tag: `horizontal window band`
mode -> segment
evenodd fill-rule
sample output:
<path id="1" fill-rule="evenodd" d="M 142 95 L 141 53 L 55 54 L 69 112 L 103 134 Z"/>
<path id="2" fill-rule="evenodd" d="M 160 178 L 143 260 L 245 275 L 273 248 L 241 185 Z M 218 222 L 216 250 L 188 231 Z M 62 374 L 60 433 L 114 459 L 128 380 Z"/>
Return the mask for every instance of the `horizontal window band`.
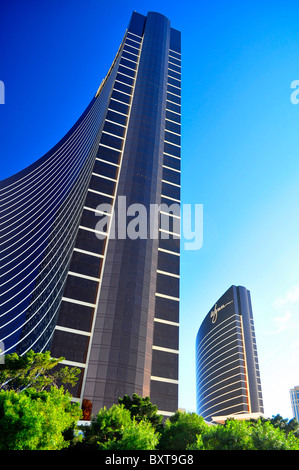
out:
<path id="1" fill-rule="evenodd" d="M 179 160 L 181 160 L 181 158 L 172 154 L 165 152 L 163 152 L 163 154 Z"/>
<path id="2" fill-rule="evenodd" d="M 92 171 L 92 175 L 98 177 L 114 182 L 118 181 L 116 180 L 118 179 L 114 179 L 100 174 L 93 172 Z"/>
<path id="3" fill-rule="evenodd" d="M 181 173 L 181 171 L 171 167 L 164 165 L 162 165 L 163 168 L 171 170 L 176 172 Z"/>
<path id="4" fill-rule="evenodd" d="M 177 136 L 181 137 L 181 134 L 176 132 L 174 132 L 168 129 L 165 129 L 165 132 L 173 134 Z"/>
<path id="5" fill-rule="evenodd" d="M 170 112 L 176 115 L 181 116 L 181 113 L 176 112 L 166 107 L 166 111 Z"/>
<path id="6" fill-rule="evenodd" d="M 163 214 L 168 216 L 171 217 L 179 219 L 181 219 L 181 216 L 176 215 L 169 212 L 164 211 L 160 211 L 160 214 Z"/>
<path id="7" fill-rule="evenodd" d="M 106 215 L 111 216 L 112 214 L 111 213 L 107 213 L 107 212 L 92 208 L 85 206 L 84 205 L 83 209 L 93 212 L 94 214 L 97 213 L 104 215 Z"/>
<path id="8" fill-rule="evenodd" d="M 124 65 L 121 63 L 118 65 L 120 66 L 133 71 L 135 72 L 135 69 L 132 68 Z M 172 76 L 171 78 L 173 78 Z"/>
<path id="9" fill-rule="evenodd" d="M 176 88 L 181 91 L 181 87 L 176 85 L 174 85 L 168 82 L 167 84 L 172 87 L 175 88 Z"/>
<path id="10" fill-rule="evenodd" d="M 181 53 L 173 50 L 169 49 L 169 53 L 170 52 L 177 54 L 181 56 Z"/>
<path id="11" fill-rule="evenodd" d="M 135 81 L 135 78 L 128 75 L 118 70 L 117 74 L 118 73 L 119 74 L 127 77 L 134 81 Z"/>
<path id="12" fill-rule="evenodd" d="M 107 145 L 101 143 L 100 142 L 99 147 L 104 147 L 115 151 L 119 153 L 121 152 L 121 150 Z"/>
<path id="13" fill-rule="evenodd" d="M 175 186 L 180 188 L 181 186 L 181 185 L 176 184 L 163 179 L 162 178 L 162 182 L 166 183 L 167 184 L 171 184 L 169 185 Z"/>
<path id="14" fill-rule="evenodd" d="M 180 238 L 180 234 L 178 233 L 173 232 L 160 228 L 159 227 L 159 231 L 165 233 L 176 236 L 176 237 Z"/>
<path id="15" fill-rule="evenodd" d="M 93 229 L 80 225 L 79 228 L 80 229 L 81 229 L 95 233 L 98 233 L 102 235 L 107 236 L 107 233 Z"/>
<path id="16" fill-rule="evenodd" d="M 141 43 L 141 41 L 142 37 L 133 33 L 132 34 L 129 30 L 127 33 L 126 39 L 132 40 L 133 41 L 140 45 Z M 129 36 L 127 35 L 130 34 L 140 39 L 138 42 L 137 40 L 132 38 Z"/>
<path id="17" fill-rule="evenodd" d="M 125 128 L 127 126 L 122 124 L 121 124 L 117 122 L 107 119 L 104 121 L 107 122 L 120 126 Z M 108 132 L 103 131 L 103 132 L 108 133 Z M 172 131 L 167 131 L 170 132 Z"/>
<path id="18" fill-rule="evenodd" d="M 133 85 L 128 84 L 120 80 L 115 79 L 117 80 L 114 81 L 120 84 L 125 85 L 127 87 L 133 88 Z M 113 88 L 117 91 L 121 91 L 120 90 Z"/>
<path id="19" fill-rule="evenodd" d="M 78 335 L 87 336 L 91 336 L 91 333 L 86 331 L 69 328 L 58 325 L 56 325 L 55 330 L 63 331 L 66 332 Z"/>
<path id="20" fill-rule="evenodd" d="M 127 103 L 123 102 L 112 97 L 111 96 L 111 100 L 112 100 L 125 105 L 125 106 L 129 106 L 130 108 L 131 105 Z"/>
<path id="21" fill-rule="evenodd" d="M 94 308 L 96 307 L 96 304 L 93 304 L 88 302 L 80 301 L 75 299 L 64 297 L 62 297 L 62 301 L 63 301 L 80 305 L 89 307 Z"/>
<path id="22" fill-rule="evenodd" d="M 116 93 L 121 93 L 127 96 L 131 97 L 132 95 L 131 94 L 118 89 L 115 89 L 114 87 L 114 91 L 118 92 Z M 129 60 L 128 58 L 127 60 Z"/>
<path id="23" fill-rule="evenodd" d="M 88 191 L 94 193 L 98 195 L 100 195 L 104 196 L 108 198 L 112 198 L 114 199 L 115 197 L 116 196 L 105 193 L 101 192 L 88 188 Z"/>
<path id="24" fill-rule="evenodd" d="M 174 201 L 178 203 L 182 202 L 181 201 L 177 199 L 167 196 L 163 194 L 161 194 L 161 197 L 163 197 L 170 200 Z"/>
<path id="25" fill-rule="evenodd" d="M 168 67 L 168 71 L 170 71 L 178 74 L 181 75 L 181 72 L 175 70 L 170 68 L 171 67 Z"/>
<path id="26" fill-rule="evenodd" d="M 136 56 L 138 59 L 138 52 L 133 52 L 128 50 L 124 48 L 123 51 L 123 52 L 127 52 L 125 53 L 130 54 Z M 127 44 L 128 47 L 133 47 L 135 46 L 131 46 Z M 140 49 L 136 48 L 135 47 L 136 51 L 140 51 L 138 50 Z M 175 63 L 174 65 L 176 65 Z"/>
<path id="27" fill-rule="evenodd" d="M 104 130 L 103 129 L 102 133 L 107 135 L 114 136 L 112 137 L 124 140 L 124 137 L 119 136 L 115 134 L 108 132 Z M 173 145 L 175 145 L 174 143 Z"/>
<path id="28" fill-rule="evenodd" d="M 169 300 L 180 301 L 180 299 L 176 297 L 170 296 L 165 294 L 161 294 L 156 292 L 155 295 L 158 297 L 169 299 Z"/>
<path id="29" fill-rule="evenodd" d="M 171 417 L 172 416 L 176 413 L 168 411 L 157 410 L 157 414 L 159 415 L 163 415 Z"/>
<path id="30" fill-rule="evenodd" d="M 97 257 L 103 259 L 104 257 L 104 255 L 92 252 L 85 250 L 80 249 L 78 248 L 74 248 L 74 251 L 84 254 L 91 256 Z"/>
<path id="31" fill-rule="evenodd" d="M 156 381 L 164 382 L 168 383 L 177 384 L 180 382 L 178 380 L 170 379 L 162 377 L 152 376 L 151 375 L 151 380 Z"/>
<path id="32" fill-rule="evenodd" d="M 181 80 L 168 74 L 168 76 L 167 74 L 168 78 L 170 78 L 179 82 L 181 81 Z"/>
<path id="33" fill-rule="evenodd" d="M 78 273 L 71 271 L 69 271 L 68 274 L 69 275 L 76 277 L 78 277 L 84 279 L 90 280 L 96 282 L 100 282 L 100 280 L 101 279 L 90 276 Z"/>
<path id="34" fill-rule="evenodd" d="M 123 59 L 131 62 L 135 64 L 136 66 L 137 62 L 138 61 L 130 59 L 126 57 L 122 56 Z M 131 53 L 127 51 L 126 51 L 124 52 Z M 124 64 L 119 64 L 122 65 Z"/>
<path id="35" fill-rule="evenodd" d="M 168 250 L 158 247 L 158 251 L 160 251 L 170 254 L 177 256 L 180 256 L 180 253 L 174 252 L 170 250 Z"/>
<path id="36" fill-rule="evenodd" d="M 167 99 L 166 102 L 169 103 L 173 104 L 178 107 L 181 108 L 181 104 L 175 102 L 171 100 Z M 165 109 L 169 110 L 168 108 Z M 172 112 L 174 112 L 173 110 Z"/>
<path id="37" fill-rule="evenodd" d="M 154 346 L 153 344 L 152 349 L 164 352 L 167 352 L 175 354 L 179 354 L 179 350 L 172 349 L 158 346 Z"/>
<path id="38" fill-rule="evenodd" d="M 75 362 L 73 361 L 64 360 L 60 362 L 62 363 L 61 364 L 72 367 L 86 368 L 86 364 L 84 363 Z M 72 399 L 73 401 L 73 398 Z"/>
<path id="39" fill-rule="evenodd" d="M 165 250 L 165 248 L 158 248 L 158 251 L 163 251 L 164 253 L 168 253 L 170 255 L 181 256 L 180 253 L 175 252 L 177 251 Z"/>
<path id="40" fill-rule="evenodd" d="M 141 47 L 137 47 L 134 45 L 128 44 L 125 42 L 124 46 L 128 46 L 137 50 L 138 52 L 140 48 Z M 129 38 L 127 39 L 132 39 L 130 38 Z"/>
<path id="41" fill-rule="evenodd" d="M 169 59 L 168 64 L 175 65 L 175 66 L 180 68 L 181 70 L 181 65 L 179 64 L 175 64 L 177 63 L 171 62 Z M 170 57 L 175 59 L 177 58 L 174 57 Z"/>
<path id="42" fill-rule="evenodd" d="M 121 115 L 127 117 L 127 114 L 121 112 L 117 110 L 113 109 L 109 107 L 106 109 L 109 109 L 107 110 Z"/>
<path id="43" fill-rule="evenodd" d="M 181 126 L 181 123 L 179 122 L 174 121 L 169 119 L 170 118 L 165 118 L 165 121 L 167 121 L 175 124 L 179 126 Z M 165 131 L 170 132 L 168 130 Z"/>
<path id="44" fill-rule="evenodd" d="M 96 157 L 98 158 L 96 158 L 97 161 L 101 161 L 102 162 L 113 166 L 120 167 L 120 165 L 118 164 L 107 161 L 101 158 Z"/>
<path id="45" fill-rule="evenodd" d="M 128 36 L 127 35 L 125 45 L 130 46 L 132 45 L 127 41 L 132 41 L 134 44 L 134 46 L 131 47 L 136 47 L 138 50 L 140 50 L 140 48 L 141 42 L 139 42 L 132 38 Z M 136 43 L 139 47 L 135 46 Z"/>
<path id="46" fill-rule="evenodd" d="M 180 275 L 175 274 L 160 270 L 157 270 L 157 273 L 160 274 L 176 278 L 178 278 L 179 280 L 180 276 Z"/>
<path id="47" fill-rule="evenodd" d="M 128 31 L 127 35 L 128 34 L 130 34 L 135 36 L 141 39 L 142 39 L 142 36 L 136 34 L 131 32 L 132 31 Z"/>
<path id="48" fill-rule="evenodd" d="M 175 326 L 179 327 L 179 323 L 166 320 L 165 320 L 158 318 L 154 318 L 154 321 L 158 323 L 161 323 L 173 326 Z"/>

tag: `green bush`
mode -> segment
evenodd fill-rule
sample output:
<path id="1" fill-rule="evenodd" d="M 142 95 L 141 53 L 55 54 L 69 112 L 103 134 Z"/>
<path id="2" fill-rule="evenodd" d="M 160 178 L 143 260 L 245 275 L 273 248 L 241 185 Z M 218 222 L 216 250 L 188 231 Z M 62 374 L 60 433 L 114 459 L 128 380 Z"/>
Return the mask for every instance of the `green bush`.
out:
<path id="1" fill-rule="evenodd" d="M 48 392 L 45 391 L 41 392 L 31 389 L 18 393 L 12 390 L 6 391 L 0 391 L 0 450 L 59 450 L 67 447 L 70 443 L 64 439 L 64 433 L 80 419 L 81 415 L 81 411 L 78 404 L 72 404 L 70 401 L 70 395 L 62 389 L 53 388 Z"/>
<path id="2" fill-rule="evenodd" d="M 232 420 L 227 421 L 224 425 L 209 426 L 203 434 L 197 436 L 196 442 L 188 447 L 191 450 L 299 450 L 299 440 L 290 432 L 287 436 L 280 428 L 275 428 L 271 422 L 258 420 L 254 422 L 248 421 Z"/>
<path id="3" fill-rule="evenodd" d="M 91 424 L 85 431 L 85 436 L 84 443 L 79 446 L 91 449 L 112 450 L 147 450 L 154 449 L 158 442 L 159 436 L 150 422 L 145 419 L 138 421 L 134 417 L 132 418 L 129 410 L 122 405 L 118 404 L 108 409 L 105 407 L 100 410 L 96 417 L 92 419 Z"/>

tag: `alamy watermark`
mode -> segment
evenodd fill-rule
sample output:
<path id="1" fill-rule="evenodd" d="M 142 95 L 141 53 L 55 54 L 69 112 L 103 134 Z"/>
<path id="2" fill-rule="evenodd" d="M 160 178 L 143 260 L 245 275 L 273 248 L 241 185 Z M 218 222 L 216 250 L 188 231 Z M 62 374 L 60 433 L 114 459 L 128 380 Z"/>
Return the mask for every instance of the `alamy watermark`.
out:
<path id="1" fill-rule="evenodd" d="M 142 204 L 136 203 L 127 206 L 126 196 L 118 196 L 114 211 L 112 205 L 104 203 L 97 206 L 95 213 L 100 218 L 95 227 L 97 239 L 105 239 L 109 230 L 109 238 L 116 239 L 123 239 L 128 238 L 132 240 L 141 239 L 181 239 L 181 247 L 186 250 L 199 250 L 203 244 L 203 205 L 180 204 L 174 203 L 169 205 L 165 204 L 150 204 L 149 209 Z"/>
<path id="2" fill-rule="evenodd" d="M 0 80 L 0 104 L 5 104 L 5 89 L 4 82 Z"/>

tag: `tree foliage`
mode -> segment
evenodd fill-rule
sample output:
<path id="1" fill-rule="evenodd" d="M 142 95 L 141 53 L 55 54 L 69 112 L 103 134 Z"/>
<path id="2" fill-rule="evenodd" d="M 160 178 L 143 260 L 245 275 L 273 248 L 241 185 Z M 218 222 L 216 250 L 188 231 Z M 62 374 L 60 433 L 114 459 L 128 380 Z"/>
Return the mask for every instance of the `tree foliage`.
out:
<path id="1" fill-rule="evenodd" d="M 135 393 L 131 398 L 127 395 L 119 399 L 118 403 L 124 406 L 127 410 L 129 410 L 132 418 L 135 418 L 136 422 L 139 422 L 146 419 L 156 428 L 160 426 L 163 419 L 162 415 L 157 414 L 157 406 L 152 404 L 148 396 L 144 398 Z"/>
<path id="2" fill-rule="evenodd" d="M 158 447 L 162 450 L 186 450 L 188 445 L 191 445 L 196 442 L 197 436 L 206 431 L 208 427 L 203 418 L 196 413 L 192 413 L 177 411 L 173 416 L 166 420 L 164 429 L 162 433 Z"/>
<path id="3" fill-rule="evenodd" d="M 209 426 L 204 433 L 197 436 L 196 443 L 189 445 L 188 449 L 193 450 L 299 450 L 299 441 L 290 431 L 288 435 L 278 427 L 274 427 L 270 420 L 242 421 L 231 419 L 226 421 L 225 425 Z"/>
<path id="4" fill-rule="evenodd" d="M 70 400 L 70 395 L 61 388 L 59 389 L 52 387 L 49 392 L 45 391 L 39 392 L 34 389 L 29 388 L 19 394 L 12 390 L 0 390 L 0 450 L 59 450 L 67 447 L 69 443 L 64 437 L 64 433 L 80 419 L 81 415 L 81 411 L 78 404 L 72 404 Z"/>
<path id="5" fill-rule="evenodd" d="M 55 367 L 65 358 L 52 358 L 50 352 L 40 353 L 36 353 L 31 350 L 23 356 L 13 353 L 5 356 L 4 364 L 0 364 L 0 390 L 13 390 L 18 392 L 29 387 L 34 388 L 39 391 L 41 391 L 52 386 L 58 387 L 58 384 L 70 384 L 73 386 L 77 381 L 77 376 L 80 371 L 78 368 L 71 368 L 65 367 L 59 368 Z"/>
<path id="6" fill-rule="evenodd" d="M 207 424 L 202 417 L 194 413 L 177 412 L 162 424 L 163 417 L 157 413 L 157 406 L 152 404 L 149 397 L 144 398 L 134 393 L 130 398 L 127 394 L 110 408 L 102 408 L 95 417 L 91 417 L 92 403 L 87 400 L 83 400 L 81 411 L 78 403 L 71 403 L 71 395 L 59 385 L 67 384 L 75 385 L 79 371 L 77 368 L 57 367 L 63 358 L 53 359 L 49 353 L 36 353 L 30 351 L 22 357 L 15 354 L 6 355 L 4 364 L 0 364 L 0 450 L 57 450 L 67 448 L 74 450 L 86 449 L 109 450 L 283 450 L 299 450 L 299 423 L 294 419 L 289 421 L 276 414 L 273 418 L 245 421 L 227 420 L 225 424 L 211 425 Z M 90 426 L 85 426 L 82 440 L 76 433 L 78 429 L 77 422 L 82 417 L 91 419 Z"/>
<path id="7" fill-rule="evenodd" d="M 104 450 L 147 450 L 154 449 L 158 442 L 158 435 L 150 422 L 145 419 L 137 421 L 131 414 L 129 410 L 125 408 L 123 404 L 114 405 L 108 409 L 105 407 L 101 409 L 97 415 L 92 420 L 90 426 L 85 429 L 85 436 L 84 443 L 80 444 L 78 448 L 84 448 Z"/>

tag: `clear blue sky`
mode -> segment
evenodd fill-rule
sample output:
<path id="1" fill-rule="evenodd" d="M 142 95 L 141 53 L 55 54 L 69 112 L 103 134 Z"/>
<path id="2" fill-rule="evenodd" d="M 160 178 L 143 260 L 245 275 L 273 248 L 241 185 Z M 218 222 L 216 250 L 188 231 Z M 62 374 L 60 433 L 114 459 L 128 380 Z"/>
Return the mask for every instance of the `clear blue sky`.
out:
<path id="1" fill-rule="evenodd" d="M 5 105 L 0 105 L 0 180 L 27 166 L 48 151 L 70 128 L 86 107 L 109 68 L 121 41 L 133 9 L 145 15 L 149 11 L 158 11 L 169 18 L 173 27 L 182 31 L 182 202 L 187 204 L 201 203 L 204 208 L 204 244 L 200 251 L 182 251 L 181 282 L 180 407 L 195 411 L 195 337 L 202 320 L 214 303 L 232 284 L 243 285 L 251 291 L 266 415 L 278 414 L 291 419 L 289 389 L 299 384 L 299 165 L 299 106 L 291 103 L 291 81 L 299 79 L 299 4 L 295 1 L 175 1 L 143 1 L 55 0 L 38 2 L 34 0 L 5 0 L 1 6 L 0 42 L 1 46 L 0 78 L 5 84 Z"/>

